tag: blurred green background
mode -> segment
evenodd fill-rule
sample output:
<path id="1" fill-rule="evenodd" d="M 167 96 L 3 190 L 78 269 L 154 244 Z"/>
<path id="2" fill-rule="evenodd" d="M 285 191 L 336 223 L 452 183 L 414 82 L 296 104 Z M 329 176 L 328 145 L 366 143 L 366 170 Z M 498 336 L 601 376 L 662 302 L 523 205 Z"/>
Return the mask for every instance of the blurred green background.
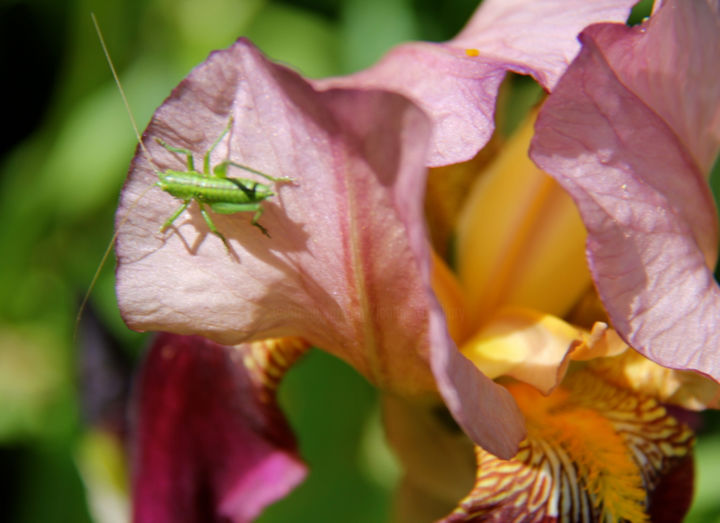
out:
<path id="1" fill-rule="evenodd" d="M 454 36 L 477 6 L 477 0 L 432 0 L 3 0 L 0 6 L 0 34 L 6 104 L 25 110 L 21 118 L 7 122 L 0 167 L 0 512 L 4 522 L 123 522 L 123 467 L 107 432 L 88 427 L 121 428 L 128 378 L 148 338 L 128 330 L 121 321 L 113 293 L 113 259 L 104 266 L 88 305 L 78 341 L 73 341 L 75 315 L 112 235 L 114 209 L 136 142 L 126 111 L 108 68 L 89 15 L 95 12 L 141 130 L 172 88 L 213 49 L 227 47 L 241 34 L 250 37 L 267 55 L 312 77 L 344 74 L 370 65 L 394 44 L 407 40 L 443 40 Z M 280 395 L 298 435 L 302 454 L 312 467 L 308 480 L 291 495 L 265 512 L 262 522 L 332 521 L 363 522 L 386 520 L 397 470 L 383 443 L 376 393 L 353 370 L 323 353 L 313 352 L 290 373 Z M 717 416 L 708 415 L 698 446 L 698 495 L 690 521 L 720 521 L 720 498 L 715 494 L 714 473 L 720 472 L 720 443 Z"/>

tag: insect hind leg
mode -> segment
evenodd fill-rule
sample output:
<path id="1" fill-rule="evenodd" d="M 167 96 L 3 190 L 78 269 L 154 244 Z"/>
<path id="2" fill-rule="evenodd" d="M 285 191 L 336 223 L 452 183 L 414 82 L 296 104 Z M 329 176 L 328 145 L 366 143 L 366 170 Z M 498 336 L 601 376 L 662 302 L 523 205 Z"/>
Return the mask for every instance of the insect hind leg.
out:
<path id="1" fill-rule="evenodd" d="M 214 166 L 213 173 L 217 176 L 222 177 L 226 177 L 227 167 L 231 166 L 239 168 L 251 173 L 256 174 L 265 178 L 270 181 L 277 183 L 278 182 L 295 182 L 291 177 L 275 177 L 242 164 L 230 160 L 226 160 Z"/>
<path id="2" fill-rule="evenodd" d="M 187 166 L 189 171 L 195 171 L 193 155 L 192 151 L 186 149 L 173 146 L 168 144 L 161 139 L 156 137 L 155 140 L 162 146 L 169 151 L 172 152 L 185 155 L 186 157 Z"/>
<path id="3" fill-rule="evenodd" d="M 258 222 L 264 210 L 262 206 L 258 206 L 257 210 L 253 216 L 251 220 L 251 224 L 259 229 L 266 236 L 270 239 L 270 235 L 266 228 Z"/>

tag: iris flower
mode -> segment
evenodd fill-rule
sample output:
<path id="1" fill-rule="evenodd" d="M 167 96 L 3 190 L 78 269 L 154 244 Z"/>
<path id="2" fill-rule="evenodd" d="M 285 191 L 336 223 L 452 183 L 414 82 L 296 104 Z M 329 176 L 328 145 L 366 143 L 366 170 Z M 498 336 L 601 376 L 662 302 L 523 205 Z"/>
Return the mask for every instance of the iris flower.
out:
<path id="1" fill-rule="evenodd" d="M 374 67 L 351 76 L 310 82 L 287 68 L 271 63 L 246 39 L 212 55 L 188 75 L 153 116 L 134 159 L 118 210 L 118 298 L 125 321 L 136 330 L 163 331 L 151 348 L 138 381 L 134 454 L 134 512 L 136 521 L 250 520 L 296 485 L 306 473 L 287 425 L 274 401 L 280 376 L 309 345 L 321 348 L 349 363 L 384 393 L 388 435 L 408 471 L 399 497 L 419 512 L 421 500 L 466 495 L 446 520 L 533 518 L 640 520 L 671 504 L 682 515 L 690 498 L 692 432 L 662 405 L 669 402 L 693 409 L 713 405 L 719 373 L 716 325 L 720 304 L 712 273 L 717 255 L 716 213 L 706 180 L 718 149 L 720 119 L 718 6 L 702 0 L 667 2 L 647 21 L 634 29 L 623 25 L 633 1 L 557 2 L 487 0 L 455 39 L 442 44 L 412 43 L 396 47 Z M 271 237 L 261 235 L 246 213 L 212 216 L 230 247 L 212 235 L 194 203 L 164 235 L 157 231 L 179 204 L 176 199 L 152 186 L 158 169 L 186 170 L 185 158 L 157 141 L 194 152 L 197 165 L 230 121 L 232 125 L 211 153 L 212 166 L 227 159 L 293 181 L 273 185 L 275 196 L 264 201 L 260 221 Z M 550 93 L 538 116 L 534 138 L 531 120 L 487 163 L 475 155 L 490 141 L 499 86 L 508 71 L 531 75 Z M 431 446 L 449 439 L 475 444 L 478 480 L 469 494 L 437 481 L 472 467 L 472 457 L 427 465 L 428 454 L 405 445 L 408 433 Z M 455 178 L 454 171 L 470 172 L 476 181 L 459 184 L 456 215 L 439 222 L 433 201 Z M 457 275 L 446 266 L 447 248 L 437 237 L 454 237 Z M 414 514 L 399 503 L 398 517 L 416 521 L 444 514 Z M 438 402 L 443 402 L 455 421 L 438 428 Z"/>

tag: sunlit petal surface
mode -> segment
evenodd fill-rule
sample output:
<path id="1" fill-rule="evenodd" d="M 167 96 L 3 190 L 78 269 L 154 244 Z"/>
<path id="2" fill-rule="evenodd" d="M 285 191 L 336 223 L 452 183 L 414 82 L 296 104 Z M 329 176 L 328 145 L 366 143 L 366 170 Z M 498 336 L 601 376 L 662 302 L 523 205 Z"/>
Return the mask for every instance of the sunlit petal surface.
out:
<path id="1" fill-rule="evenodd" d="M 541 168 L 555 176 L 577 202 L 589 234 L 587 249 L 591 270 L 601 298 L 617 331 L 637 350 L 666 367 L 696 370 L 720 380 L 720 289 L 712 274 L 717 256 L 717 216 L 707 180 L 709 166 L 717 152 L 720 121 L 720 61 L 720 19 L 716 5 L 701 0 L 690 2 L 668 2 L 644 25 L 632 28 L 610 24 L 591 27 L 582 34 L 583 50 L 548 99 L 539 116 L 531 155 Z"/>
<path id="2" fill-rule="evenodd" d="M 597 0 L 590 2 L 582 0 L 567 0 L 552 2 L 529 0 L 485 0 L 459 35 L 451 41 L 454 45 L 477 49 L 481 54 L 512 64 L 511 70 L 532 75 L 542 86 L 551 91 L 559 78 L 580 49 L 576 36 L 588 25 L 599 22 L 624 22 L 629 15 L 635 0 Z"/>
<path id="3" fill-rule="evenodd" d="M 494 379 L 501 376 L 510 376 L 534 386 L 545 393 L 549 393 L 562 379 L 569 363 L 572 350 L 580 344 L 584 334 L 582 330 L 569 324 L 554 316 L 527 309 L 503 308 L 478 331 L 476 335 L 461 347 L 462 352 L 477 365 L 484 374 Z"/>
<path id="4" fill-rule="evenodd" d="M 233 115 L 233 126 L 210 160 L 213 165 L 227 158 L 270 174 L 292 178 L 292 182 L 272 184 L 277 195 L 263 202 L 265 212 L 259 220 L 272 237 L 268 238 L 250 224 L 251 212 L 222 215 L 210 213 L 219 230 L 228 238 L 231 252 L 209 230 L 194 203 L 164 235 L 157 230 L 181 202 L 151 185 L 157 179 L 152 166 L 141 153 L 136 157 L 118 214 L 118 298 L 125 321 L 136 330 L 159 330 L 202 335 L 226 344 L 284 336 L 300 336 L 346 360 L 378 386 L 392 385 L 417 392 L 435 389 L 426 360 L 429 297 L 421 276 L 428 263 L 421 214 L 424 151 L 428 129 L 424 116 L 403 98 L 388 93 L 341 91 L 317 94 L 295 73 L 266 61 L 250 43 L 241 40 L 229 49 L 217 52 L 192 72 L 154 116 L 144 139 L 157 165 L 183 170 L 184 156 L 168 152 L 153 140 L 156 136 L 173 145 L 194 150 L 196 165 Z M 269 182 L 233 167 L 230 175 Z"/>

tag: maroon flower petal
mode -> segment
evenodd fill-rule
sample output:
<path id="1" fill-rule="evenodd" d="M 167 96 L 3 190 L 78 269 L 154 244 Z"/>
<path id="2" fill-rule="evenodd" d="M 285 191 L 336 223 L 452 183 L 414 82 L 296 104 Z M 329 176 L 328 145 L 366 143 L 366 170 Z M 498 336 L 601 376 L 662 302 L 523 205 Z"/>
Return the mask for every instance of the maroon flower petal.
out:
<path id="1" fill-rule="evenodd" d="M 718 151 L 720 120 L 720 61 L 720 18 L 716 9 L 704 1 L 667 3 L 643 26 L 632 28 L 610 24 L 594 26 L 582 34 L 584 48 L 541 110 L 531 154 L 539 166 L 554 176 L 574 197 L 589 233 L 587 250 L 590 267 L 601 298 L 616 330 L 636 349 L 658 363 L 671 368 L 696 370 L 720 380 L 720 290 L 712 274 L 717 256 L 717 215 L 706 179 L 711 160 Z"/>
<path id="2" fill-rule="evenodd" d="M 304 478 L 307 469 L 296 454 L 296 445 L 289 427 L 274 401 L 275 386 L 284 368 L 277 359 L 257 357 L 279 349 L 288 365 L 304 350 L 305 345 L 291 342 L 273 347 L 268 344 L 243 345 L 237 348 L 222 346 L 199 337 L 160 334 L 150 348 L 137 383 L 135 420 L 133 488 L 134 521 L 138 523 L 247 522 L 255 518 L 265 506 L 283 497 Z"/>

